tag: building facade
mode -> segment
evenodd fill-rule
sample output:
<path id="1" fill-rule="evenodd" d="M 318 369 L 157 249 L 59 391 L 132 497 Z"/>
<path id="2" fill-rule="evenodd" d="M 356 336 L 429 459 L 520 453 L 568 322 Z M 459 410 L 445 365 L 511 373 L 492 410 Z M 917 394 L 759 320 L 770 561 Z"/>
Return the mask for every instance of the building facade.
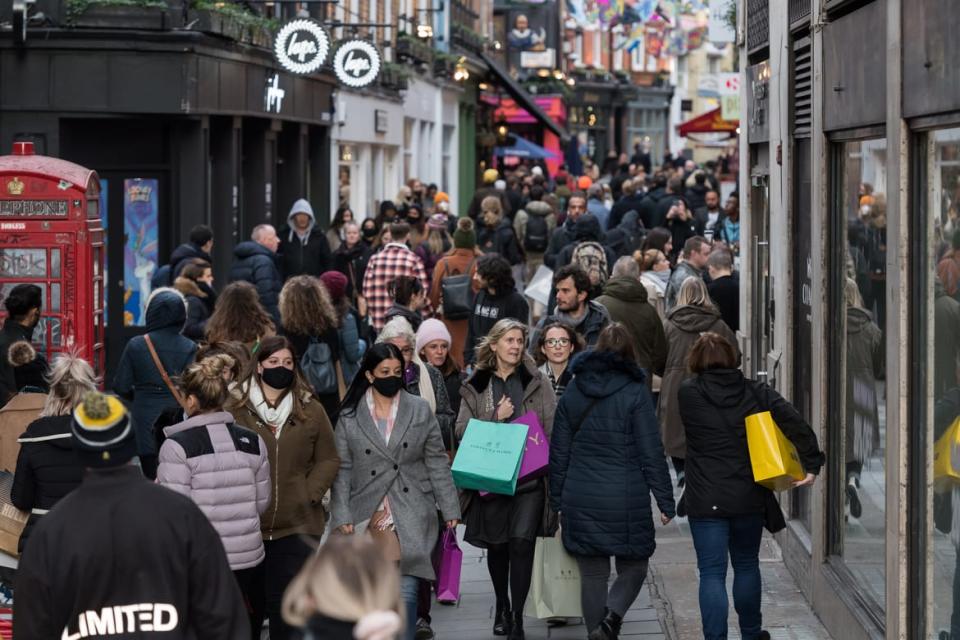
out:
<path id="1" fill-rule="evenodd" d="M 739 333 L 748 374 L 771 381 L 811 421 L 828 461 L 815 486 L 780 495 L 789 527 L 777 536 L 788 567 L 828 630 L 837 638 L 956 638 L 960 632 L 958 565 L 958 490 L 954 480 L 960 319 L 957 286 L 960 235 L 956 234 L 960 170 L 960 82 L 953 65 L 960 14 L 942 0 L 796 1 L 740 0 L 738 26 L 743 126 L 740 151 L 742 281 L 746 289 L 740 316 L 751 319 Z"/>

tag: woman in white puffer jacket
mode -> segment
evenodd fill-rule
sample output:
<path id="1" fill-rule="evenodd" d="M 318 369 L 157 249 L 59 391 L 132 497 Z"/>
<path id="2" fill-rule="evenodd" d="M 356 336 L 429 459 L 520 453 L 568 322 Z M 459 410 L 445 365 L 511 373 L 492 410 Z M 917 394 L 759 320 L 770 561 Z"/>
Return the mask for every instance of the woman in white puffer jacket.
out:
<path id="1" fill-rule="evenodd" d="M 166 439 L 160 449 L 157 482 L 189 497 L 201 508 L 219 534 L 232 569 L 249 608 L 252 622 L 262 620 L 265 600 L 264 549 L 259 518 L 270 502 L 270 468 L 265 444 L 258 434 L 234 424 L 233 416 L 222 408 L 228 393 L 228 382 L 224 376 L 230 372 L 234 362 L 230 356 L 220 353 L 188 367 L 182 376 L 180 400 L 189 418 L 183 422 L 164 428 Z M 252 637 L 259 638 L 259 628 L 255 628 Z"/>

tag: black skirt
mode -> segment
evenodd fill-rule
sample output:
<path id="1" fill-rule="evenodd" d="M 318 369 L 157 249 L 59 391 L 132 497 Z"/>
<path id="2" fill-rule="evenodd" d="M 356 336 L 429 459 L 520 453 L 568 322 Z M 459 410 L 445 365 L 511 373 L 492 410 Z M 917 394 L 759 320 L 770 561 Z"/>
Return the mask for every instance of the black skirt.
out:
<path id="1" fill-rule="evenodd" d="M 474 495 L 466 512 L 464 522 L 466 526 L 465 541 L 476 547 L 483 548 L 506 544 L 511 538 L 535 541 L 542 527 L 545 496 L 542 479 L 522 488 L 515 496 L 508 496 L 493 494 L 483 497 L 478 494 Z"/>

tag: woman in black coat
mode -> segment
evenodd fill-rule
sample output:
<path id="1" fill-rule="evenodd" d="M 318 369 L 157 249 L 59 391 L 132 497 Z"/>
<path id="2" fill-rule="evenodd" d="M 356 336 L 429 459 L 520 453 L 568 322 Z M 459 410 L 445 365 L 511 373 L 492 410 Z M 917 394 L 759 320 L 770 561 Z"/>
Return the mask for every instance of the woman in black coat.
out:
<path id="1" fill-rule="evenodd" d="M 213 288 L 213 278 L 211 265 L 205 261 L 195 260 L 185 266 L 173 285 L 184 297 L 187 303 L 187 317 L 182 334 L 196 342 L 201 342 L 204 338 L 206 325 L 215 308 L 216 300 L 216 294 Z"/>
<path id="2" fill-rule="evenodd" d="M 654 494 L 664 526 L 676 515 L 671 484 L 646 375 L 637 362 L 635 342 L 623 324 L 612 323 L 601 332 L 596 348 L 577 357 L 572 364 L 574 379 L 561 398 L 556 414 L 550 449 L 550 496 L 552 509 L 561 514 L 561 530 L 564 546 L 577 560 L 581 574 L 581 596 L 584 618 L 591 640 L 617 639 L 624 615 L 640 592 L 656 545 L 650 493 Z M 608 594 L 611 555 L 617 559 L 617 577 Z"/>
<path id="3" fill-rule="evenodd" d="M 700 578 L 699 599 L 705 640 L 726 638 L 728 607 L 725 578 L 729 559 L 735 574 L 734 599 L 743 638 L 770 638 L 761 628 L 761 580 L 758 556 L 763 527 L 775 532 L 786 525 L 773 492 L 754 482 L 744 423 L 746 416 L 769 410 L 782 432 L 796 446 L 806 477 L 793 486 L 811 485 L 825 460 L 814 432 L 793 407 L 768 385 L 744 378 L 737 366 L 736 347 L 718 333 L 706 332 L 698 339 L 690 352 L 689 367 L 695 376 L 682 382 L 678 394 L 680 414 L 687 440 L 686 485 L 680 511 L 688 516 L 697 556 Z"/>
<path id="4" fill-rule="evenodd" d="M 79 485 L 83 476 L 83 468 L 76 457 L 71 434 L 72 412 L 86 393 L 97 390 L 96 376 L 91 366 L 81 358 L 61 354 L 54 361 L 50 374 L 50 389 L 39 418 L 31 423 L 18 441 L 21 446 L 18 457 L 11 493 L 11 501 L 15 507 L 31 513 L 19 540 L 18 551 L 22 553 L 30 533 L 40 518 L 60 500 Z"/>

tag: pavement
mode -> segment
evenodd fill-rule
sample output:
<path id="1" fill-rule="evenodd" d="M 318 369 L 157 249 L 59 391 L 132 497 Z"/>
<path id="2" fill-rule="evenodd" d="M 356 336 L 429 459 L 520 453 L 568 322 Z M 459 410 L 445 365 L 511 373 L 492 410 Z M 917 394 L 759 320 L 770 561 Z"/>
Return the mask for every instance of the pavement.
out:
<path id="1" fill-rule="evenodd" d="M 657 551 L 651 560 L 648 578 L 640 595 L 625 617 L 621 637 L 645 640 L 683 640 L 702 638 L 698 602 L 698 577 L 694 550 L 686 518 L 677 518 L 665 527 L 657 526 Z M 779 546 L 769 534 L 765 534 L 760 555 L 763 584 L 762 603 L 765 628 L 774 640 L 827 640 L 831 638 L 809 606 L 783 562 Z M 464 558 L 461 580 L 461 599 L 457 606 L 433 605 L 433 629 L 438 640 L 492 640 L 494 598 L 483 551 L 461 542 Z M 526 636 L 532 640 L 548 638 L 585 640 L 587 633 L 582 623 L 549 628 L 544 621 L 527 618 L 525 622 Z M 740 638 L 731 596 L 729 639 L 736 640 Z M 728 574 L 728 594 L 732 585 L 732 568 Z M 658 513 L 653 516 L 659 524 Z"/>

